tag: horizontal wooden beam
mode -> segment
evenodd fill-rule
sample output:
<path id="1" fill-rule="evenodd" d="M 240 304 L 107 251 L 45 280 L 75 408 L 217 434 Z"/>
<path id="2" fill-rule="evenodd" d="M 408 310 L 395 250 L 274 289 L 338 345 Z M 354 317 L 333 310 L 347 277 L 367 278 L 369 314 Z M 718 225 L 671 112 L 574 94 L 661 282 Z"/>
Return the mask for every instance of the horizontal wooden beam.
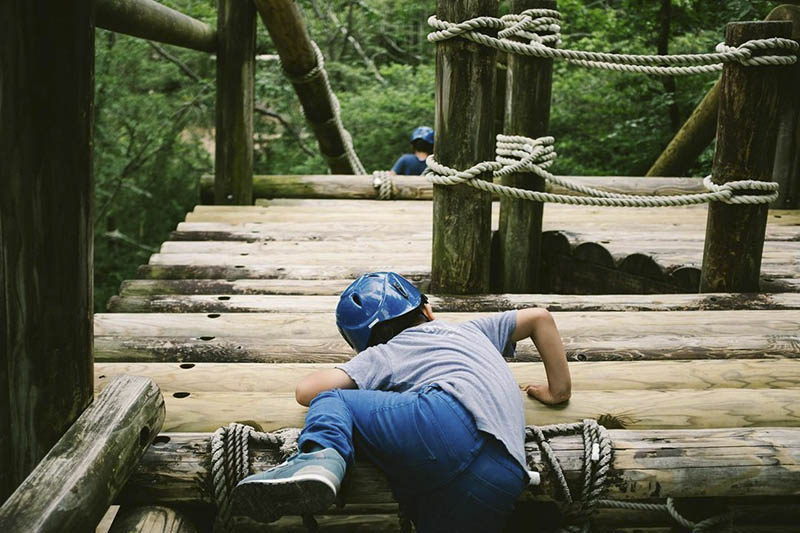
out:
<path id="1" fill-rule="evenodd" d="M 493 312 L 534 307 L 539 307 L 554 311 L 678 311 L 686 310 L 800 309 L 800 293 L 760 294 L 741 294 L 719 293 L 715 294 L 617 295 L 521 295 L 427 296 L 435 311 L 446 312 Z M 117 313 L 201 313 L 278 312 L 300 313 L 307 312 L 332 312 L 337 305 L 338 295 L 348 284 L 350 280 L 332 280 L 331 285 L 315 284 L 328 295 L 239 294 L 223 291 L 210 294 L 156 294 L 113 296 L 109 302 L 107 311 Z M 127 282 L 126 290 L 170 290 L 175 280 L 154 281 L 159 285 L 146 285 Z M 224 288 L 210 280 L 186 280 L 187 284 L 194 282 L 188 290 L 200 291 L 206 288 Z M 277 289 L 266 282 L 274 280 L 251 280 L 260 282 L 265 291 Z M 232 287 L 236 282 L 223 282 Z M 248 290 L 258 290 L 251 286 Z"/>
<path id="2" fill-rule="evenodd" d="M 527 423 L 547 424 L 567 423 L 588 418 L 600 419 L 607 427 L 633 429 L 686 429 L 771 426 L 790 427 L 800 425 L 800 389 L 724 389 L 694 390 L 680 389 L 676 390 L 590 390 L 574 394 L 568 404 L 553 409 L 529 398 L 523 398 Z M 164 431 L 212 431 L 233 421 L 253 422 L 266 430 L 303 426 L 307 410 L 296 402 L 294 392 L 273 393 L 212 391 L 208 392 L 176 391 L 166 395 L 167 416 L 164 425 Z"/>
<path id="3" fill-rule="evenodd" d="M 266 362 L 339 362 L 352 358 L 352 351 L 342 339 L 335 326 L 333 312 L 321 313 L 212 313 L 202 314 L 148 313 L 115 313 L 95 315 L 95 352 L 97 361 Z M 800 314 L 794 311 L 747 311 L 558 312 L 554 314 L 570 360 L 611 360 L 800 357 Z M 520 361 L 537 361 L 539 356 L 531 342 L 518 343 L 517 356 Z M 480 317 L 483 313 L 438 313 L 437 317 L 450 322 L 461 322 Z"/>
<path id="4" fill-rule="evenodd" d="M 329 199 L 378 199 L 378 192 L 373 183 L 374 177 L 370 175 L 254 175 L 253 192 L 255 198 L 306 198 Z M 566 178 L 587 186 L 595 187 L 611 192 L 657 196 L 705 192 L 701 178 L 657 178 L 598 176 L 566 176 Z M 410 200 L 431 200 L 433 189 L 429 179 L 419 176 L 398 176 L 393 178 L 393 199 Z M 201 179 L 201 198 L 206 199 L 210 193 L 213 198 L 213 177 L 205 175 Z M 561 187 L 548 184 L 547 191 L 560 194 L 573 193 Z"/>
<path id="5" fill-rule="evenodd" d="M 706 390 L 724 388 L 749 389 L 781 389 L 800 388 L 800 362 L 789 360 L 760 360 L 637 361 L 597 362 L 581 362 L 570 365 L 573 393 L 594 390 L 668 390 L 679 389 Z M 137 375 L 152 378 L 165 394 L 181 391 L 197 392 L 234 392 L 291 393 L 304 376 L 321 369 L 332 368 L 336 364 L 187 363 L 96 363 L 95 368 L 95 388 L 99 391 L 118 375 Z M 543 366 L 537 363 L 510 363 L 511 371 L 519 384 L 542 383 L 547 382 Z"/>
<path id="6" fill-rule="evenodd" d="M 753 428 L 749 429 L 641 431 L 610 430 L 613 447 L 613 459 L 607 496 L 613 499 L 636 500 L 667 497 L 758 496 L 796 494 L 800 481 L 800 428 Z M 143 459 L 119 500 L 125 503 L 151 504 L 156 503 L 210 504 L 208 473 L 208 434 L 161 434 Z M 348 504 L 387 503 L 394 501 L 384 476 L 370 464 L 357 462 L 352 471 L 352 481 L 345 495 Z M 552 443 L 574 494 L 582 481 L 582 464 L 583 446 L 580 437 L 554 437 Z M 255 471 L 267 469 L 281 461 L 276 452 L 251 445 Z M 553 489 L 547 467 L 536 452 L 531 452 L 531 458 L 543 474 L 543 483 L 532 495 L 538 499 L 552 498 Z"/>
<path id="7" fill-rule="evenodd" d="M 197 533 L 197 529 L 184 513 L 168 507 L 154 505 L 138 507 L 130 506 L 122 506 L 114 518 L 108 533 Z"/>
<path id="8" fill-rule="evenodd" d="M 96 0 L 96 23 L 98 27 L 132 36 L 205 52 L 215 53 L 217 48 L 217 31 L 211 26 L 168 7 L 154 0 Z M 212 178 L 212 194 L 213 198 L 213 176 Z"/>
<path id="9" fill-rule="evenodd" d="M 117 495 L 149 445 L 161 429 L 165 416 L 164 400 L 157 386 L 148 378 L 137 376 L 123 376 L 115 379 L 82 414 L 0 509 L 0 522 L 4 533 L 29 532 L 87 531 L 93 530 Z"/>

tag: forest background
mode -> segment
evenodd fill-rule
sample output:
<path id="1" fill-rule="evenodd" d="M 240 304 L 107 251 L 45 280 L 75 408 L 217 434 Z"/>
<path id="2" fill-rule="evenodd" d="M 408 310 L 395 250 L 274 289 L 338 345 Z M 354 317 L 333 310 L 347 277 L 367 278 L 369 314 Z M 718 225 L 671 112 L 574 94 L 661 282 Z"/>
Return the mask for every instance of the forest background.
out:
<path id="1" fill-rule="evenodd" d="M 199 178 L 213 171 L 215 99 L 215 57 L 96 29 L 94 170 L 95 174 L 95 311 L 102 311 L 122 280 L 135 277 L 135 272 L 199 200 Z M 399 155 L 409 150 L 408 137 L 414 126 L 434 123 L 435 47 L 427 42 L 427 17 L 435 11 L 435 0 L 298 0 L 311 34 L 323 51 L 333 90 L 340 100 L 345 127 L 352 133 L 355 148 L 368 171 L 389 169 Z M 643 175 L 715 80 L 714 75 L 667 78 L 586 69 L 555 62 L 550 131 L 555 137 L 558 159 L 552 170 L 559 175 Z M 709 52 L 724 38 L 724 25 L 730 21 L 763 19 L 776 2 L 753 0 L 559 0 L 564 48 L 642 54 Z M 283 76 L 268 34 L 259 20 L 255 79 L 254 168 L 256 174 L 326 174 L 327 168 L 289 82 Z M 166 5 L 216 26 L 216 0 L 163 0 Z M 701 177 L 710 171 L 713 147 L 708 147 L 688 174 Z M 508 1 L 501 1 L 501 13 L 508 13 Z"/>

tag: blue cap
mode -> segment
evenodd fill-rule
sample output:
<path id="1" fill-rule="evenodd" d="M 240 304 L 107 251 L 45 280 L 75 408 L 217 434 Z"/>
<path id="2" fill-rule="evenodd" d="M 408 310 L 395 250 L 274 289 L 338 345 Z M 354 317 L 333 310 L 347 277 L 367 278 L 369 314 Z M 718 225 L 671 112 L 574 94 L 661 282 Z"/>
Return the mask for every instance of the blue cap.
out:
<path id="1" fill-rule="evenodd" d="M 399 317 L 416 309 L 423 303 L 423 297 L 419 290 L 406 279 L 398 274 L 390 272 L 374 272 L 363 275 L 350 284 L 341 295 L 336 311 L 336 323 L 339 331 L 351 347 L 358 353 L 367 348 L 372 329 L 376 324 Z"/>
<path id="2" fill-rule="evenodd" d="M 412 132 L 411 139 L 412 142 L 418 139 L 420 139 L 430 144 L 434 144 L 434 131 L 432 128 L 425 126 L 419 126 Z"/>

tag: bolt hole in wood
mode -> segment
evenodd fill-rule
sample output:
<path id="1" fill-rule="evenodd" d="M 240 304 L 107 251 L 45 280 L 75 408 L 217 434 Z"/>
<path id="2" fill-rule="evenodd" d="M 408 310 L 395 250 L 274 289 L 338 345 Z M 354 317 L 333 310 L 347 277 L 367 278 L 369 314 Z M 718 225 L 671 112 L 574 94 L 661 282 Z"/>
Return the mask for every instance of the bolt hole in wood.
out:
<path id="1" fill-rule="evenodd" d="M 207 315 L 207 317 L 211 319 L 215 319 L 220 317 L 220 314 L 216 313 L 212 313 Z"/>
<path id="2" fill-rule="evenodd" d="M 157 435 L 153 441 L 152 445 L 156 446 L 160 446 L 170 442 L 171 438 L 169 436 L 165 435 Z"/>
<path id="3" fill-rule="evenodd" d="M 218 300 L 222 301 L 226 301 L 230 300 L 230 296 L 220 296 L 219 295 Z"/>
<path id="4" fill-rule="evenodd" d="M 174 394 L 173 392 L 173 397 L 180 399 L 185 398 L 190 396 L 190 393 L 188 392 L 175 392 Z"/>
<path id="5" fill-rule="evenodd" d="M 244 252 L 239 254 L 242 256 L 247 256 L 250 254 L 246 252 Z"/>
<path id="6" fill-rule="evenodd" d="M 144 426 L 140 431 L 140 435 L 139 442 L 140 446 L 147 446 L 147 445 L 149 441 L 150 432 L 150 428 L 146 426 Z"/>
<path id="7" fill-rule="evenodd" d="M 195 367 L 195 364 L 191 363 L 184 363 L 179 365 L 181 369 L 190 369 Z"/>
<path id="8" fill-rule="evenodd" d="M 210 341 L 215 339 L 215 337 L 213 336 L 202 336 L 198 338 L 203 341 Z"/>
<path id="9" fill-rule="evenodd" d="M 587 360 L 587 356 L 584 354 L 578 353 L 580 354 L 576 354 L 575 359 L 578 361 L 585 361 Z"/>
<path id="10" fill-rule="evenodd" d="M 246 267 L 243 265 L 235 265 L 235 267 L 233 268 L 242 269 Z"/>
<path id="11" fill-rule="evenodd" d="M 102 375 L 98 376 L 98 379 L 105 379 L 106 376 L 105 375 Z"/>

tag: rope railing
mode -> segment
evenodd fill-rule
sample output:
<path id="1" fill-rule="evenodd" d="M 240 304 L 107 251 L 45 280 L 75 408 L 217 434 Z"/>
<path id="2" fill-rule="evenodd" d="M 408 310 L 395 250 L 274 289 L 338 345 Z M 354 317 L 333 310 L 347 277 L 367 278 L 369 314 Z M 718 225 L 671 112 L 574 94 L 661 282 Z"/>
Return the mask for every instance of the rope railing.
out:
<path id="1" fill-rule="evenodd" d="M 530 201 L 558 203 L 572 205 L 626 207 L 670 207 L 700 204 L 715 201 L 731 204 L 758 204 L 771 202 L 777 198 L 779 185 L 775 183 L 752 180 L 733 181 L 721 185 L 714 183 L 710 175 L 702 180 L 708 192 L 682 195 L 656 196 L 633 195 L 609 192 L 579 184 L 552 174 L 546 169 L 555 162 L 554 137 L 531 138 L 522 136 L 497 135 L 496 140 L 496 160 L 478 163 L 465 170 L 457 170 L 438 163 L 432 155 L 428 157 L 426 175 L 435 185 L 466 185 L 501 196 Z M 559 194 L 528 190 L 504 185 L 480 178 L 488 174 L 497 179 L 514 172 L 528 172 L 533 173 L 552 183 L 587 196 Z"/>
<path id="2" fill-rule="evenodd" d="M 795 40 L 776 37 L 751 40 L 734 47 L 720 42 L 713 53 L 661 55 L 622 54 L 565 49 L 557 48 L 561 44 L 560 25 L 561 14 L 557 11 L 548 9 L 530 9 L 517 14 L 511 14 L 500 17 L 481 16 L 457 23 L 442 20 L 433 15 L 427 21 L 434 30 L 428 36 L 428 40 L 433 43 L 459 37 L 508 53 L 545 58 L 562 59 L 570 63 L 582 66 L 609 70 L 667 76 L 709 73 L 721 71 L 723 63 L 736 62 L 746 66 L 791 65 L 797 61 L 797 52 L 800 46 Z M 496 37 L 486 34 L 486 30 L 497 33 Z M 775 52 L 789 52 L 789 55 Z"/>

